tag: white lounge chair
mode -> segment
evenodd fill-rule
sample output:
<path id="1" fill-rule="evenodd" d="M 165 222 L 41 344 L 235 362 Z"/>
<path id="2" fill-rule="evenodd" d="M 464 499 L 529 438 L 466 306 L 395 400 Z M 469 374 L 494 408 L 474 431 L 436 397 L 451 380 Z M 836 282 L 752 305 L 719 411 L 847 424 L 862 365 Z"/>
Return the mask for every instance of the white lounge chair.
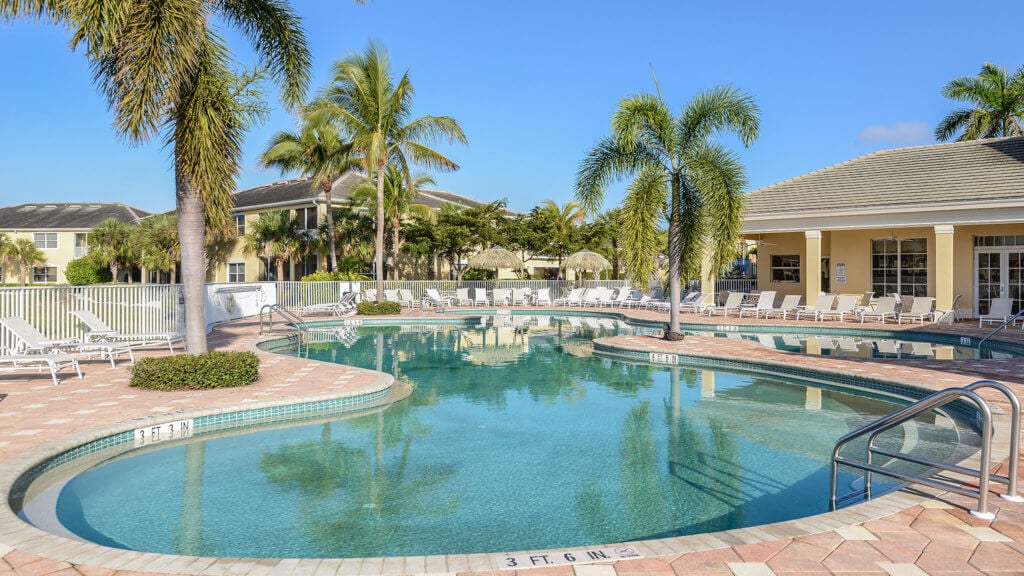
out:
<path id="1" fill-rule="evenodd" d="M 473 288 L 473 305 L 481 305 L 486 306 L 490 305 L 490 301 L 485 288 Z"/>
<path id="2" fill-rule="evenodd" d="M 777 291 L 762 291 L 758 296 L 757 300 L 753 306 L 741 306 L 739 312 L 739 316 L 743 317 L 745 312 L 754 314 L 756 319 L 762 313 L 766 313 L 774 307 L 774 302 Z"/>
<path id="3" fill-rule="evenodd" d="M 377 302 L 377 289 L 365 289 L 364 292 L 364 301 L 371 302 Z"/>
<path id="4" fill-rule="evenodd" d="M 611 299 L 611 290 L 604 287 L 596 287 L 586 291 L 582 301 L 582 306 L 590 306 L 599 307 L 608 303 Z"/>
<path id="5" fill-rule="evenodd" d="M 525 289 L 517 288 L 512 288 L 511 305 L 525 305 L 528 303 L 529 297 Z"/>
<path id="6" fill-rule="evenodd" d="M 442 308 L 452 305 L 451 299 L 442 297 L 437 289 L 429 288 L 425 290 L 425 294 L 421 301 L 421 307 L 425 308 L 430 306 Z"/>
<path id="7" fill-rule="evenodd" d="M 884 324 L 886 318 L 898 319 L 895 311 L 897 302 L 896 298 L 889 296 L 877 298 L 873 309 L 866 309 L 861 311 L 859 315 L 862 324 L 867 318 L 878 319 Z"/>
<path id="8" fill-rule="evenodd" d="M 539 288 L 537 293 L 533 300 L 533 304 L 537 306 L 552 306 L 552 301 L 550 295 L 550 288 Z"/>
<path id="9" fill-rule="evenodd" d="M 856 315 L 857 302 L 861 299 L 859 295 L 840 295 L 834 308 L 829 310 L 821 310 L 817 316 L 817 320 L 822 321 L 831 318 L 837 318 L 841 323 L 846 316 L 852 316 Z"/>
<path id="10" fill-rule="evenodd" d="M 130 346 L 123 343 L 102 343 L 98 342 L 84 343 L 75 338 L 49 339 L 21 317 L 0 318 L 0 323 L 14 335 L 18 342 L 14 353 L 57 353 L 87 355 L 98 354 L 105 358 L 109 357 L 112 366 L 115 366 L 114 356 L 125 353 L 129 355 L 130 361 L 134 365 L 134 356 Z"/>
<path id="11" fill-rule="evenodd" d="M 909 310 L 901 311 L 898 317 L 898 325 L 906 318 L 908 321 L 919 320 L 922 326 L 926 318 L 932 318 L 932 312 L 934 305 L 934 297 L 914 297 Z"/>
<path id="12" fill-rule="evenodd" d="M 399 303 L 401 306 L 401 301 L 397 289 L 384 289 L 384 300 Z"/>
<path id="13" fill-rule="evenodd" d="M 800 303 L 802 299 L 802 295 L 785 295 L 782 302 L 779 306 L 763 311 L 766 319 L 776 315 L 785 320 L 791 312 L 795 314 L 799 308 Z"/>
<path id="14" fill-rule="evenodd" d="M 799 320 L 808 316 L 816 320 L 822 311 L 831 310 L 835 302 L 836 296 L 829 294 L 819 295 L 817 304 L 813 306 L 807 306 L 796 311 L 795 319 Z"/>
<path id="15" fill-rule="evenodd" d="M 582 300 L 584 292 L 584 289 L 580 288 L 575 288 L 570 291 L 570 293 L 564 297 L 555 299 L 553 302 L 554 305 L 569 306 L 578 305 L 576 306 L 582 305 Z"/>
<path id="16" fill-rule="evenodd" d="M 126 333 L 115 330 L 92 312 L 87 310 L 78 310 L 69 312 L 87 325 L 86 342 L 97 341 L 103 342 L 118 341 L 131 345 L 145 346 L 151 344 L 161 344 L 166 343 L 173 354 L 174 350 L 174 342 L 180 342 L 184 345 L 184 336 L 176 332 L 143 332 L 139 333 L 133 332 Z"/>
<path id="17" fill-rule="evenodd" d="M 680 303 L 680 312 L 702 313 L 707 306 L 712 297 L 711 293 L 697 292 L 690 295 Z"/>
<path id="18" fill-rule="evenodd" d="M 473 305 L 474 303 L 473 299 L 470 297 L 468 288 L 457 288 L 456 291 L 456 303 L 461 306 L 464 305 Z"/>
<path id="19" fill-rule="evenodd" d="M 60 384 L 56 373 L 64 367 L 74 367 L 79 379 L 83 378 L 77 359 L 72 355 L 60 353 L 51 353 L 49 354 L 0 354 L 0 371 L 5 372 L 19 370 L 33 370 L 41 372 L 44 368 L 49 370 L 54 385 Z"/>
<path id="20" fill-rule="evenodd" d="M 720 306 L 710 306 L 705 310 L 710 317 L 720 311 L 727 317 L 730 311 L 734 311 L 739 312 L 742 301 L 747 294 L 740 292 L 730 292 L 725 303 Z"/>
<path id="21" fill-rule="evenodd" d="M 623 287 L 618 289 L 616 295 L 606 304 L 610 307 L 624 307 L 631 296 L 632 292 L 631 288 Z"/>
<path id="22" fill-rule="evenodd" d="M 492 293 L 493 301 L 495 306 L 501 305 L 506 306 L 511 306 L 513 298 L 511 290 L 506 288 L 495 288 Z"/>
<path id="23" fill-rule="evenodd" d="M 979 328 L 984 322 L 995 323 L 993 322 L 1003 323 L 1008 321 L 1013 316 L 1012 311 L 1013 299 L 1008 297 L 992 298 L 988 313 L 979 315 Z"/>
<path id="24" fill-rule="evenodd" d="M 419 301 L 415 298 L 411 289 L 398 289 L 398 295 L 399 301 L 402 306 L 412 308 L 419 304 Z"/>

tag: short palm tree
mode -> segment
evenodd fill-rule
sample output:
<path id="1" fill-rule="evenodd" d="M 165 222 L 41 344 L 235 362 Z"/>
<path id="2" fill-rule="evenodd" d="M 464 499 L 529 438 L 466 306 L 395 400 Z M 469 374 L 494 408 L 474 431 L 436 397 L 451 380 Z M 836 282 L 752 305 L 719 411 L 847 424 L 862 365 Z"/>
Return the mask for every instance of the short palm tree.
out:
<path id="1" fill-rule="evenodd" d="M 542 217 L 552 226 L 554 234 L 552 245 L 556 252 L 558 263 L 558 275 L 562 274 L 562 258 L 568 254 L 571 236 L 573 231 L 584 223 L 586 219 L 586 212 L 579 202 L 571 201 L 560 207 L 554 200 L 546 199 L 537 209 L 536 214 Z"/>
<path id="2" fill-rule="evenodd" d="M 437 184 L 431 176 L 422 174 L 413 177 L 411 189 L 407 184 L 403 176 L 396 166 L 389 164 L 385 167 L 384 188 L 384 217 L 390 223 L 392 235 L 391 250 L 391 260 L 392 280 L 398 280 L 397 254 L 401 246 L 400 231 L 402 221 L 414 215 L 429 221 L 436 213 L 428 206 L 414 202 L 417 195 L 416 190 L 422 187 Z M 376 182 L 362 182 L 352 188 L 351 197 L 354 202 L 365 206 L 368 211 L 376 212 Z"/>
<path id="3" fill-rule="evenodd" d="M 304 176 L 310 176 L 312 186 L 323 191 L 327 216 L 333 214 L 332 190 L 334 181 L 342 174 L 360 165 L 360 160 L 352 155 L 352 146 L 343 139 L 336 125 L 322 116 L 311 119 L 304 116 L 298 133 L 282 131 L 274 135 L 260 159 L 262 165 L 280 168 L 282 172 L 297 170 Z M 337 270 L 337 253 L 334 241 L 329 243 L 329 271 Z M 335 238 L 333 217 L 325 218 L 328 238 Z"/>
<path id="4" fill-rule="evenodd" d="M 232 56 L 216 26 L 220 23 L 238 28 L 253 43 L 260 65 L 281 88 L 284 102 L 298 107 L 304 98 L 311 58 L 298 17 L 283 0 L 218 1 L 214 0 L 95 0 L 87 2 L 69 2 L 57 0 L 0 0 L 0 17 L 8 20 L 23 17 L 43 18 L 70 29 L 73 49 L 83 44 L 99 88 L 113 112 L 116 133 L 135 143 L 145 142 L 161 131 L 173 153 L 177 210 L 185 304 L 185 332 L 189 354 L 206 352 L 204 227 L 209 223 L 214 228 L 229 217 L 235 180 L 240 168 L 242 136 L 249 125 L 266 111 L 253 84 L 263 75 L 233 72 Z"/>
<path id="5" fill-rule="evenodd" d="M 89 251 L 89 257 L 98 263 L 107 265 L 112 275 L 114 283 L 117 283 L 119 270 L 131 267 L 138 254 L 137 243 L 130 241 L 134 228 L 129 224 L 112 218 L 103 221 L 88 233 Z M 128 274 L 129 282 L 132 277 Z"/>
<path id="6" fill-rule="evenodd" d="M 178 240 L 178 234 L 176 217 L 172 214 L 159 214 L 141 220 L 138 226 L 133 229 L 133 243 L 137 246 L 139 264 L 148 270 L 169 273 L 171 283 L 175 282 L 177 264 L 180 259 L 180 244 Z"/>
<path id="7" fill-rule="evenodd" d="M 699 273 L 702 256 L 709 241 L 715 270 L 723 269 L 733 256 L 742 228 L 744 170 L 735 154 L 711 139 L 719 131 L 735 132 L 746 146 L 756 139 L 759 129 L 759 109 L 749 95 L 731 87 L 718 87 L 699 94 L 685 106 L 678 117 L 673 116 L 660 95 L 643 94 L 622 100 L 612 119 L 612 133 L 598 143 L 582 162 L 577 175 L 576 196 L 586 210 L 596 212 L 602 203 L 606 187 L 612 182 L 623 177 L 632 177 L 622 207 L 622 233 L 625 265 L 635 282 L 646 290 L 654 272 L 659 223 L 668 222 L 669 289 L 671 306 L 669 332 L 679 332 L 680 276 L 694 277 Z"/>
<path id="8" fill-rule="evenodd" d="M 943 118 L 935 130 L 935 138 L 940 141 L 956 140 L 961 141 L 999 137 L 1024 135 L 1024 65 L 1011 76 L 1007 76 L 1005 68 L 985 63 L 977 76 L 957 78 L 949 82 L 942 90 L 943 97 L 968 103 L 972 107 L 955 110 Z"/>
<path id="9" fill-rule="evenodd" d="M 30 240 L 26 238 L 17 238 L 8 244 L 4 252 L 4 261 L 14 264 L 18 268 L 19 282 L 23 285 L 27 285 L 27 275 L 32 266 L 45 263 L 46 257 L 38 247 Z"/>
<path id="10" fill-rule="evenodd" d="M 273 211 L 262 213 L 250 227 L 244 239 L 243 251 L 248 254 L 256 255 L 262 258 L 270 265 L 274 265 L 276 269 L 276 279 L 278 283 L 283 282 L 284 274 L 284 263 L 299 253 L 302 247 L 298 239 L 301 224 L 287 211 Z"/>
<path id="11" fill-rule="evenodd" d="M 385 50 L 373 43 L 362 53 L 347 57 L 335 64 L 333 81 L 320 100 L 311 107 L 313 115 L 323 115 L 339 124 L 350 137 L 354 153 L 362 156 L 366 173 L 376 176 L 377 194 L 375 252 L 376 282 L 378 301 L 383 298 L 383 262 L 385 215 L 384 178 L 386 164 L 393 163 L 398 166 L 410 188 L 415 189 L 409 165 L 418 164 L 433 170 L 451 171 L 458 169 L 458 165 L 440 152 L 429 146 L 437 140 L 466 144 L 465 136 L 456 119 L 445 116 L 427 116 L 411 119 L 413 88 L 407 71 L 396 82 L 391 73 L 389 58 Z"/>

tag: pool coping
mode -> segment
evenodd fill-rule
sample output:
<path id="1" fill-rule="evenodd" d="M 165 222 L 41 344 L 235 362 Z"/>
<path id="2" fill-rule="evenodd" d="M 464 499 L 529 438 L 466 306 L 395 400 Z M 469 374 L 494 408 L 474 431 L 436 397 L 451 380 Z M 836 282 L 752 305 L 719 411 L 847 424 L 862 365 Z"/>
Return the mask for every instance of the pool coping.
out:
<path id="1" fill-rule="evenodd" d="M 883 517 L 932 500 L 915 489 L 896 492 L 837 511 L 781 522 L 717 532 L 627 543 L 645 556 L 666 556 L 815 534 Z M 19 519 L 7 505 L 0 513 L 0 546 L 7 546 L 24 552 L 86 565 L 128 570 L 157 568 L 175 573 L 202 574 L 213 566 L 229 563 L 240 570 L 244 564 L 266 565 L 268 560 L 167 555 L 115 549 L 56 536 L 33 527 Z M 287 405 L 338 396 L 337 394 L 296 397 L 188 410 L 130 419 L 44 443 L 7 459 L 0 475 L 0 486 L 6 495 L 14 480 L 33 465 L 59 452 L 95 438 L 135 428 L 140 424 L 169 420 L 187 415 L 218 414 L 240 410 Z M 447 573 L 464 570 L 498 570 L 506 567 L 496 565 L 495 558 L 505 554 L 481 554 L 373 559 L 339 559 L 339 571 L 346 574 Z M 593 546 L 539 551 L 516 551 L 515 554 L 553 555 L 568 552 L 584 552 Z M 305 563 L 318 563 L 323 559 L 272 559 L 279 563 L 295 563 L 297 569 Z M 260 342 L 275 338 L 258 338 L 248 340 L 245 347 L 253 349 Z M 376 373 L 378 378 L 391 379 L 388 374 Z M 360 567 L 356 569 L 349 560 L 357 560 Z M 736 359 L 726 354 L 721 358 Z M 620 349 L 631 350 L 629 344 Z M 763 359 L 752 364 L 763 364 Z"/>

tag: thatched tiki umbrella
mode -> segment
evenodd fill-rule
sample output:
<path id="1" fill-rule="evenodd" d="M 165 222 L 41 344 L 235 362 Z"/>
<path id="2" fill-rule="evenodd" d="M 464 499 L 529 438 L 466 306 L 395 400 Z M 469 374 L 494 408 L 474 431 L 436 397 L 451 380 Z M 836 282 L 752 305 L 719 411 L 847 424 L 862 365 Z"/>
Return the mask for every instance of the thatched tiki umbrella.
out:
<path id="1" fill-rule="evenodd" d="M 495 246 L 484 250 L 469 258 L 468 264 L 470 268 L 485 269 L 494 269 L 497 277 L 497 270 L 503 268 L 510 268 L 516 270 L 522 269 L 524 266 L 523 262 L 513 253 L 499 246 Z"/>
<path id="2" fill-rule="evenodd" d="M 565 261 L 564 266 L 567 270 L 569 269 L 591 271 L 597 272 L 603 270 L 611 268 L 611 264 L 605 257 L 598 253 L 588 250 L 581 250 L 569 256 Z"/>

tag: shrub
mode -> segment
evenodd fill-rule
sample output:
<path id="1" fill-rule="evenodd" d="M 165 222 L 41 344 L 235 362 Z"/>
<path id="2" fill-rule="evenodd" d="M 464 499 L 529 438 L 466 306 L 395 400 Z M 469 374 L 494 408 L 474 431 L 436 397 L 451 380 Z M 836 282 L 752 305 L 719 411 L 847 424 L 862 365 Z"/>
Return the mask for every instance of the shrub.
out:
<path id="1" fill-rule="evenodd" d="M 170 356 L 145 358 L 138 361 L 131 369 L 130 386 L 156 390 L 193 390 L 244 386 L 253 383 L 259 376 L 259 360 L 253 352 L 211 351 L 199 355 L 191 355 L 185 354 Z"/>
<path id="2" fill-rule="evenodd" d="M 495 277 L 495 270 L 476 269 L 474 268 L 466 271 L 463 275 L 463 280 L 467 281 L 488 280 L 493 280 Z"/>
<path id="3" fill-rule="evenodd" d="M 359 273 L 336 271 L 332 272 L 322 271 L 316 271 L 299 279 L 304 282 L 323 281 L 367 281 L 372 279 Z"/>
<path id="4" fill-rule="evenodd" d="M 361 315 L 396 315 L 401 313 L 401 306 L 398 302 L 386 301 L 381 303 L 364 301 L 357 304 L 357 312 Z"/>
<path id="5" fill-rule="evenodd" d="M 87 258 L 80 258 L 70 261 L 67 265 L 65 271 L 65 275 L 69 284 L 74 285 L 91 285 L 103 283 L 107 283 L 112 281 L 112 275 L 109 269 L 105 266 Z"/>

